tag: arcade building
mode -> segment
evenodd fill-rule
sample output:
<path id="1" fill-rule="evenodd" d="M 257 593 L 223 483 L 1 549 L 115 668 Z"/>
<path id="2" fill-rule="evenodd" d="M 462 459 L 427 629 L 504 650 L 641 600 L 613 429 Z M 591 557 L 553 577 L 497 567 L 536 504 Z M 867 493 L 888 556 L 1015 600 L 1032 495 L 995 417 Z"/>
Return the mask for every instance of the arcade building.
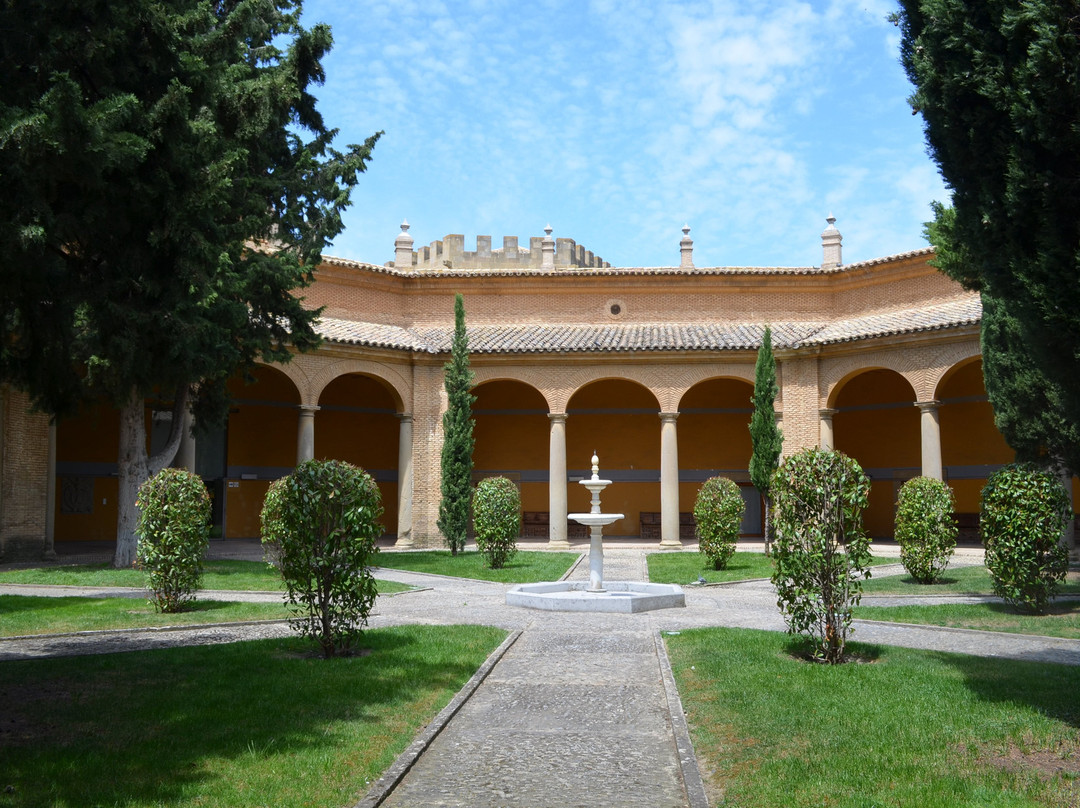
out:
<path id="1" fill-rule="evenodd" d="M 891 537 L 898 488 L 917 474 L 945 480 L 955 492 L 962 539 L 975 539 L 980 490 L 991 472 L 1014 457 L 995 426 L 983 384 L 979 339 L 980 299 L 934 269 L 931 248 L 844 265 L 840 234 L 831 216 L 822 235 L 822 264 L 803 267 L 697 267 L 688 228 L 683 229 L 678 266 L 615 268 L 569 238 L 533 237 L 525 248 L 512 236 L 493 249 L 491 236 L 479 236 L 472 251 L 458 234 L 416 249 L 406 223 L 394 243 L 394 260 L 379 265 L 327 256 L 303 294 L 309 305 L 322 308 L 322 347 L 279 366 L 257 366 L 252 385 L 236 378 L 228 424 L 186 438 L 174 463 L 197 470 L 213 493 L 215 538 L 255 538 L 268 484 L 307 458 L 339 458 L 371 472 L 383 493 L 385 532 L 397 547 L 443 546 L 438 529 L 444 364 L 448 362 L 455 293 L 464 295 L 475 390 L 475 478 L 504 474 L 519 486 L 525 515 L 524 535 L 560 549 L 577 537 L 566 513 L 588 509 L 588 492 L 572 482 L 587 476 L 594 450 L 611 485 L 604 493 L 604 509 L 626 515 L 604 531 L 607 538 L 638 537 L 668 547 L 694 535 L 690 515 L 700 483 L 717 474 L 739 482 L 748 506 L 741 532 L 761 536 L 763 508 L 749 480 L 751 398 L 756 355 L 766 324 L 771 327 L 780 391 L 775 405 L 787 455 L 809 445 L 836 448 L 856 458 L 873 482 L 865 525 L 873 537 Z M 0 386 L 0 560 L 50 555 L 55 541 L 114 540 L 116 528 L 118 412 L 102 405 L 53 425 L 17 390 Z M 165 441 L 171 415 L 147 402 L 150 443 Z"/>

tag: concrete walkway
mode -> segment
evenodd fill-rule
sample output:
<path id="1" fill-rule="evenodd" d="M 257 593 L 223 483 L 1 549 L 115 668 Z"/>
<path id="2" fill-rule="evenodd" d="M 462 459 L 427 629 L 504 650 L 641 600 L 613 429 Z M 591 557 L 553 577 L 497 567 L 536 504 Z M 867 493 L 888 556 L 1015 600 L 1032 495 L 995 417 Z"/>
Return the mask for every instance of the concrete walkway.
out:
<path id="1" fill-rule="evenodd" d="M 580 805 L 707 806 L 663 644 L 663 632 L 706 626 L 730 626 L 784 631 L 772 586 L 766 581 L 686 588 L 686 608 L 631 614 L 562 613 L 523 609 L 505 605 L 506 585 L 381 569 L 377 577 L 423 587 L 418 591 L 378 598 L 369 622 L 370 628 L 414 623 L 435 624 L 475 623 L 501 626 L 513 633 L 477 676 L 373 788 L 359 806 L 575 806 Z M 1080 665 L 1080 641 L 863 621 L 857 621 L 854 638 L 859 641 L 1000 657 Z M 289 633 L 282 622 L 160 631 L 98 632 L 62 637 L 0 640 L 0 660 L 128 650 L 174 644 L 227 642 Z M 605 548 L 605 580 L 645 580 L 645 548 Z M 252 594 L 206 592 L 207 599 L 252 598 Z M 588 578 L 584 561 L 570 575 L 574 578 Z M 0 592 L 27 591 L 8 584 Z M 873 598 L 881 606 L 900 599 Z M 980 560 L 970 553 L 967 564 Z"/>

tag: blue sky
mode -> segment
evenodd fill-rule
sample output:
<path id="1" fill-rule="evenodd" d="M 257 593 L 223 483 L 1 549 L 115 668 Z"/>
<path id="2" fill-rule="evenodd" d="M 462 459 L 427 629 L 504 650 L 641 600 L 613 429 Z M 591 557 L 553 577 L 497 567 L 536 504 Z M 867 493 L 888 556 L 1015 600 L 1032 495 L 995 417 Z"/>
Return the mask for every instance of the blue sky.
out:
<path id="1" fill-rule="evenodd" d="M 524 244 L 550 223 L 555 237 L 570 237 L 617 266 L 677 266 L 682 225 L 690 224 L 697 266 L 807 266 L 821 262 L 820 234 L 831 211 L 844 237 L 845 264 L 926 246 L 921 231 L 932 200 L 947 200 L 947 192 L 925 150 L 921 122 L 905 102 L 911 90 L 898 60 L 899 30 L 885 19 L 894 8 L 892 0 L 535 0 L 305 0 L 304 23 L 326 22 L 334 29 L 335 49 L 325 60 L 327 83 L 315 90 L 326 124 L 340 129 L 338 148 L 384 129 L 368 170 L 355 190 L 345 229 L 325 254 L 382 264 L 393 259 L 393 242 L 405 218 L 419 247 L 452 232 L 465 234 L 466 249 L 475 249 L 475 235 L 519 236 Z"/>

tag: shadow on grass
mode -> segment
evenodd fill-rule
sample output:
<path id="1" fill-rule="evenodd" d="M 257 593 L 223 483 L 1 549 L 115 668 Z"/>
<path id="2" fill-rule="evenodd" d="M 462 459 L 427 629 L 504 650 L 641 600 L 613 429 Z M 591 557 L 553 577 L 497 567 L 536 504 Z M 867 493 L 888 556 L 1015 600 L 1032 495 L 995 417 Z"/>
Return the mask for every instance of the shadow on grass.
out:
<path id="1" fill-rule="evenodd" d="M 960 654 L 931 653 L 928 655 L 956 669 L 963 677 L 967 688 L 981 701 L 1004 706 L 1025 705 L 1049 718 L 1066 724 L 1074 729 L 1080 729 L 1080 703 L 1075 696 L 1080 690 L 1080 666 L 1051 663 L 1039 660 L 988 658 Z"/>
<path id="2" fill-rule="evenodd" d="M 387 755 L 401 716 L 431 713 L 431 691 L 455 691 L 472 673 L 502 633 L 471 633 L 472 653 L 463 656 L 453 642 L 438 634 L 446 628 L 411 627 L 367 632 L 362 642 L 367 655 L 329 660 L 308 657 L 312 644 L 298 638 L 65 659 L 6 662 L 0 668 L 0 701 L 8 705 L 0 733 L 0 756 L 3 760 L 0 803 L 27 806 L 174 803 L 200 796 L 211 804 L 243 805 L 286 802 L 265 789 L 292 789 L 302 796 L 306 777 L 313 791 L 315 780 L 361 778 L 344 786 L 345 802 L 362 790 L 365 767 Z M 374 738 L 347 759 L 337 759 L 358 725 Z M 328 757 L 338 761 L 335 769 L 316 775 Z M 13 785 L 16 802 L 6 803 L 2 789 Z M 221 789 L 235 797 L 213 796 Z"/>

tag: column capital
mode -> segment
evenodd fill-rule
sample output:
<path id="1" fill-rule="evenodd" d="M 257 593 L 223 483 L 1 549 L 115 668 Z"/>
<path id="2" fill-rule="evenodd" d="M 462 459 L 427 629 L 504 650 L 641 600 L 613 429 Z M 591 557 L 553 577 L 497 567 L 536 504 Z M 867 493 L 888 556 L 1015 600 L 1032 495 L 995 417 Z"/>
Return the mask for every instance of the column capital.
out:
<path id="1" fill-rule="evenodd" d="M 547 415 L 550 420 L 554 423 L 563 423 L 567 420 L 568 414 L 565 412 L 549 412 Z"/>
<path id="2" fill-rule="evenodd" d="M 664 423 L 675 423 L 680 414 L 681 413 L 677 412 L 660 412 L 659 416 L 663 424 Z"/>
<path id="3" fill-rule="evenodd" d="M 819 417 L 823 419 L 831 419 L 839 411 L 835 408 L 819 408 Z"/>
<path id="4" fill-rule="evenodd" d="M 940 406 L 941 401 L 932 399 L 930 400 L 914 402 L 914 406 L 918 408 L 922 412 L 935 412 Z"/>
<path id="5" fill-rule="evenodd" d="M 319 411 L 321 409 L 319 405 L 309 404 L 301 404 L 297 406 L 302 416 L 313 416 L 315 412 Z"/>
<path id="6" fill-rule="evenodd" d="M 400 421 L 404 423 L 413 423 L 413 413 L 402 413 L 395 413 L 395 417 Z"/>

